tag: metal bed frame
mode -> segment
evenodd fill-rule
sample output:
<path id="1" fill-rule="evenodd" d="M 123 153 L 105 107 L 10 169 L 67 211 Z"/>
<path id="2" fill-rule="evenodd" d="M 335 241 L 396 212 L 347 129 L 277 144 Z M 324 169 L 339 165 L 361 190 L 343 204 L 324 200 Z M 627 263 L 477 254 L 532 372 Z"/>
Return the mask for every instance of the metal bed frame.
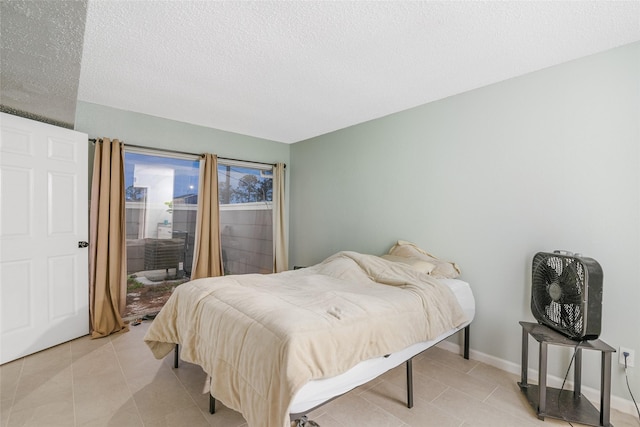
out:
<path id="1" fill-rule="evenodd" d="M 407 407 L 411 409 L 414 405 L 413 392 L 413 369 L 412 364 L 413 358 L 433 347 L 433 345 L 405 361 L 406 367 L 407 393 Z M 470 324 L 462 329 L 464 332 L 463 357 L 468 360 L 469 358 L 470 330 Z M 334 397 L 302 413 L 298 413 L 290 414 L 290 419 L 295 420 L 318 408 L 335 399 L 342 396 L 342 394 Z M 214 397 L 209 393 L 209 414 L 215 414 L 215 410 L 216 402 Z M 174 352 L 174 368 L 179 368 L 179 346 L 176 342 Z"/>

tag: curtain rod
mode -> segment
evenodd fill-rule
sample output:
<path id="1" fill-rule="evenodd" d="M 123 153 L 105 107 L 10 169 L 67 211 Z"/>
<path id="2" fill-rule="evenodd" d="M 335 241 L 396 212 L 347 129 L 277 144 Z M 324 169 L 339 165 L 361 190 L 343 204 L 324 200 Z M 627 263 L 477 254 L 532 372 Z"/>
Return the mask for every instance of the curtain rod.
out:
<path id="1" fill-rule="evenodd" d="M 204 157 L 204 154 L 200 153 L 195 153 L 175 150 L 158 148 L 149 147 L 130 144 L 124 144 L 125 147 L 137 148 L 154 150 L 169 153 L 187 155 L 193 155 L 201 157 Z M 263 162 L 244 160 L 224 157 L 218 157 L 218 159 L 232 161 L 252 163 L 266 165 L 275 166 L 277 165 L 273 163 Z M 97 140 L 94 138 L 89 138 L 89 141 L 95 144 Z M 287 164 L 284 164 L 285 169 Z"/>

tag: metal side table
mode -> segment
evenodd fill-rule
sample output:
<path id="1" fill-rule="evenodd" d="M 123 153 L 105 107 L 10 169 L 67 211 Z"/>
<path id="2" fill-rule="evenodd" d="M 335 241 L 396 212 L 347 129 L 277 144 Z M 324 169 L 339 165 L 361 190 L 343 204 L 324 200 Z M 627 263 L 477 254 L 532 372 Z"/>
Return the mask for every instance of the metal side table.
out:
<path id="1" fill-rule="evenodd" d="M 518 384 L 541 421 L 548 417 L 572 421 L 592 426 L 613 427 L 610 421 L 611 365 L 612 354 L 616 350 L 601 340 L 582 341 L 576 349 L 578 342 L 570 339 L 546 326 L 535 323 L 521 321 L 522 331 L 522 363 L 521 380 Z M 576 348 L 574 371 L 574 391 L 547 387 L 547 348 L 549 344 Z M 601 369 L 600 412 L 581 393 L 582 350 L 596 350 L 601 352 Z M 527 383 L 528 362 L 528 335 L 532 336 L 539 344 L 539 373 L 538 386 Z"/>

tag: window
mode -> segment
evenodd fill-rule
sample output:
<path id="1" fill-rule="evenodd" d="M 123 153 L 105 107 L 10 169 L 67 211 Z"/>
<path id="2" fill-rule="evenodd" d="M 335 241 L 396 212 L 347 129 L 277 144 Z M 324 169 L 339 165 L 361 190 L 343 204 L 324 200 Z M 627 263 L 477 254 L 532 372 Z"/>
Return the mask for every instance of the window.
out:
<path id="1" fill-rule="evenodd" d="M 173 288 L 189 279 L 193 258 L 198 197 L 199 157 L 168 154 L 158 151 L 139 149 L 126 149 L 125 154 L 125 193 L 128 289 L 126 319 L 159 311 L 169 297 Z M 218 161 L 220 228 L 224 274 L 269 273 L 273 272 L 273 227 L 272 210 L 273 176 L 272 167 L 242 162 Z"/>
<path id="2" fill-rule="evenodd" d="M 155 153 L 126 150 L 125 155 L 125 193 L 128 289 L 127 298 L 127 313 L 125 317 L 133 317 L 157 311 L 164 305 L 173 288 L 189 278 L 193 256 L 193 247 L 195 232 L 199 171 L 199 161 L 198 156 L 178 158 Z"/>
<path id="3" fill-rule="evenodd" d="M 272 167 L 267 165 L 263 167 L 250 163 L 218 161 L 218 176 L 221 238 L 223 262 L 225 274 L 268 273 L 273 273 L 273 229 L 272 208 L 273 178 Z"/>

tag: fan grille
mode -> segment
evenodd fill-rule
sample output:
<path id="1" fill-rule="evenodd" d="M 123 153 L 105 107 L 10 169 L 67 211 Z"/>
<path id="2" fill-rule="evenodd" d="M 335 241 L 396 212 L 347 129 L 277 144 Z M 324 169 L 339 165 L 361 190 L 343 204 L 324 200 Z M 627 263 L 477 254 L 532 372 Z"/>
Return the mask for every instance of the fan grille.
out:
<path id="1" fill-rule="evenodd" d="M 545 313 L 548 319 L 554 323 L 559 327 L 574 335 L 580 335 L 584 327 L 583 320 L 583 313 L 580 306 L 569 304 L 559 304 L 553 301 L 545 309 Z"/>
<path id="2" fill-rule="evenodd" d="M 569 257 L 551 256 L 543 259 L 535 266 L 533 274 L 533 290 L 532 295 L 533 301 L 539 311 L 545 314 L 546 322 L 572 336 L 580 336 L 584 330 L 584 321 L 583 298 L 585 283 L 585 273 L 583 265 L 575 259 Z"/>
<path id="3" fill-rule="evenodd" d="M 602 295 L 603 272 L 598 262 L 593 259 L 561 251 L 556 251 L 552 253 L 540 252 L 534 256 L 532 267 L 532 284 L 531 305 L 532 313 L 537 320 L 574 340 L 597 339 L 600 333 L 601 327 Z"/>

